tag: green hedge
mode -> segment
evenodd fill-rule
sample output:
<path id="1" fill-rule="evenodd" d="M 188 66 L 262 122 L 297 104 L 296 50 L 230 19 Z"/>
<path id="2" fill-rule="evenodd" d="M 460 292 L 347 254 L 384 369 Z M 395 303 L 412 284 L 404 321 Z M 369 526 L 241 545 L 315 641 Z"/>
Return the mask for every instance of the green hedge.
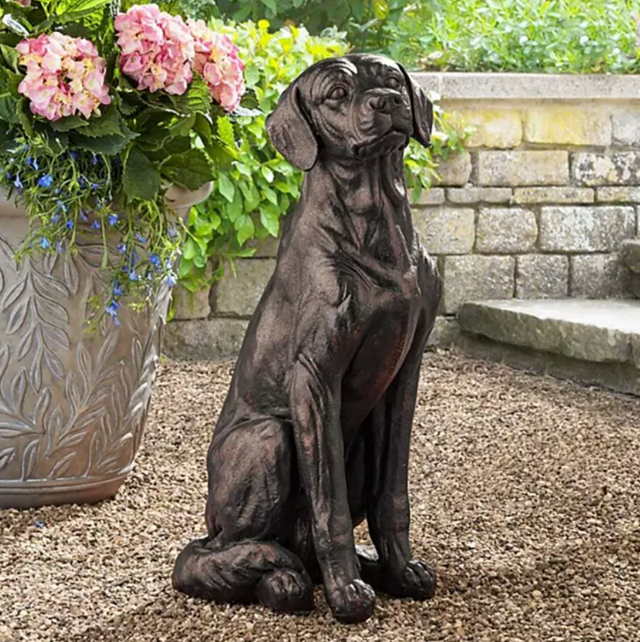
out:
<path id="1" fill-rule="evenodd" d="M 564 72 L 574 73 L 640 73 L 638 54 L 640 42 L 639 0 L 504 0 L 458 0 L 454 2 L 427 0 L 406 8 L 401 19 L 387 26 L 388 53 L 416 68 L 468 71 Z"/>

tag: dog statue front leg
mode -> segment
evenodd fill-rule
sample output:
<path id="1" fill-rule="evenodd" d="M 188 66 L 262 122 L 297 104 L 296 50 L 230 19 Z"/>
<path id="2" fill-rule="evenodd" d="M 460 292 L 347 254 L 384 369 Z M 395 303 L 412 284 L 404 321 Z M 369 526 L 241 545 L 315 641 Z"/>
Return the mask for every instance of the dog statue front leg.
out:
<path id="1" fill-rule="evenodd" d="M 375 550 L 359 549 L 362 577 L 376 589 L 396 597 L 410 597 L 416 599 L 428 599 L 434 596 L 436 584 L 435 572 L 425 563 L 412 558 L 409 536 L 410 510 L 408 492 L 408 470 L 411 433 L 421 364 L 426 341 L 433 325 L 424 321 L 416 334 L 412 346 L 400 371 L 370 416 L 368 428 L 369 449 L 372 456 L 372 482 L 368 497 L 367 521 Z"/>
<path id="2" fill-rule="evenodd" d="M 322 369 L 314 359 L 301 353 L 292 371 L 290 394 L 290 402 L 300 476 L 310 505 L 315 552 L 321 569 L 327 600 L 337 620 L 347 623 L 362 622 L 371 616 L 375 602 L 375 592 L 360 579 L 353 535 L 353 527 L 348 503 L 343 440 L 340 418 L 340 377 L 329 368 Z"/>

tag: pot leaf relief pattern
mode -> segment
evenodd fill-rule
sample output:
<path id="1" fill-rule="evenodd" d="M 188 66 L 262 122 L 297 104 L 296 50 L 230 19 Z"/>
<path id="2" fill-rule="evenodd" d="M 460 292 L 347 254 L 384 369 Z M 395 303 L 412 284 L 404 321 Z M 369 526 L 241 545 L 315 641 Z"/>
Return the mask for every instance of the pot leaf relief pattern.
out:
<path id="1" fill-rule="evenodd" d="M 102 247 L 88 242 L 75 256 L 53 254 L 25 259 L 19 266 L 13 259 L 13 249 L 7 240 L 0 235 L 0 484 L 71 480 L 80 484 L 127 474 L 139 446 L 150 398 L 152 383 L 160 353 L 161 330 L 166 318 L 170 292 L 166 287 L 146 312 L 122 311 L 120 328 L 104 321 L 96 334 L 87 334 L 83 327 L 88 298 L 103 286 L 103 276 L 99 268 L 102 257 Z"/>

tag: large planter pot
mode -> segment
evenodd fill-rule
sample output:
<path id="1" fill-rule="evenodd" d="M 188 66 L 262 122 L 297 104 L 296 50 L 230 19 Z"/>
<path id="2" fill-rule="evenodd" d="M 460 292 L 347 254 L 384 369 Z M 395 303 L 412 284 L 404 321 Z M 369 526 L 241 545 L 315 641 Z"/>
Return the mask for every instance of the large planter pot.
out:
<path id="1" fill-rule="evenodd" d="M 0 508 L 15 507 L 23 508 L 49 504 L 93 502 L 113 497 L 131 469 L 140 443 L 160 351 L 161 337 L 170 298 L 169 287 L 163 287 L 155 301 L 143 313 L 121 309 L 119 328 L 106 320 L 97 332 L 88 332 L 85 326 L 90 297 L 101 290 L 106 278 L 100 267 L 103 247 L 88 235 L 80 239 L 78 255 L 35 254 L 17 265 L 13 253 L 29 229 L 26 214 L 0 194 Z M 194 193 L 172 187 L 166 195 L 177 215 L 186 215 L 190 206 L 204 199 L 211 189 L 209 185 Z"/>

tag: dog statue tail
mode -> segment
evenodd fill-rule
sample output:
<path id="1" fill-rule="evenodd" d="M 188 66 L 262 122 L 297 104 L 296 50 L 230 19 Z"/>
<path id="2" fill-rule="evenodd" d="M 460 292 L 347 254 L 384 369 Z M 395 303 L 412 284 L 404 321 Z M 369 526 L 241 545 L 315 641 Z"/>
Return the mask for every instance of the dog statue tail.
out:
<path id="1" fill-rule="evenodd" d="M 310 612 L 314 607 L 313 584 L 301 561 L 292 553 L 277 543 L 246 540 L 221 548 L 216 546 L 216 540 L 208 537 L 193 541 L 186 546 L 176 560 L 172 580 L 174 588 L 191 596 L 214 601 L 238 603 L 258 602 L 264 606 L 283 613 Z"/>

